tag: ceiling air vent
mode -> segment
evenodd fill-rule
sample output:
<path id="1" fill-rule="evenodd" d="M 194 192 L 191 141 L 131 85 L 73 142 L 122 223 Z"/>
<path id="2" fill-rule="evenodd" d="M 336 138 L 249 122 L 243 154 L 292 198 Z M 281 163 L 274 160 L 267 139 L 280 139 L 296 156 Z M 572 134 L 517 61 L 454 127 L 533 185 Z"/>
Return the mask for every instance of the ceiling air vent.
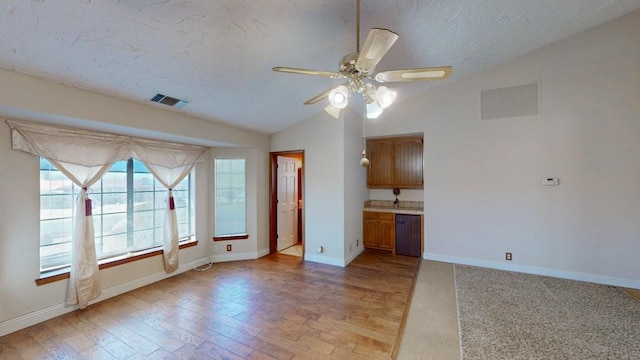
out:
<path id="1" fill-rule="evenodd" d="M 188 101 L 179 99 L 162 94 L 158 93 L 149 100 L 152 102 L 154 102 L 167 105 L 173 107 L 177 108 L 181 108 L 188 103 Z"/>

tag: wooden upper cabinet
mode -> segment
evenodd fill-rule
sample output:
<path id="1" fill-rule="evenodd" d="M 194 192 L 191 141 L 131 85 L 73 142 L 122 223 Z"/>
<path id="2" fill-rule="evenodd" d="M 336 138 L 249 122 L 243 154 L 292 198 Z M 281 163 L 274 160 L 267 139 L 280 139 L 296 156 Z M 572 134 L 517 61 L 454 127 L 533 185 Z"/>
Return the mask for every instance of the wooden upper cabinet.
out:
<path id="1" fill-rule="evenodd" d="M 370 163 L 367 172 L 367 186 L 370 188 L 423 188 L 423 138 L 420 136 L 407 136 L 403 137 L 397 137 L 370 139 L 367 140 L 367 153 Z"/>
<path id="2" fill-rule="evenodd" d="M 423 187 L 423 138 L 406 138 L 404 139 L 398 139 L 395 144 L 395 185 L 400 188 L 415 187 Z"/>
<path id="3" fill-rule="evenodd" d="M 394 157 L 394 144 L 392 140 L 379 139 L 375 140 L 367 140 L 367 152 L 370 163 L 367 172 L 367 183 L 368 187 L 385 187 L 394 182 L 394 178 L 393 177 L 395 164 Z"/>

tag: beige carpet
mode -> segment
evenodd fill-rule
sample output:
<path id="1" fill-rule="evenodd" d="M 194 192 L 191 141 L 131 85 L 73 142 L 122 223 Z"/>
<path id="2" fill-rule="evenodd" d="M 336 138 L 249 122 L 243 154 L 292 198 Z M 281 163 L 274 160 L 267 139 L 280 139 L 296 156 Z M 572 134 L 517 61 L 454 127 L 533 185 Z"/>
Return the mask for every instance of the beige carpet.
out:
<path id="1" fill-rule="evenodd" d="M 455 265 L 455 271 L 462 353 L 464 359 L 640 359 L 640 301 L 615 287 L 483 268 Z"/>
<path id="2" fill-rule="evenodd" d="M 453 269 L 452 264 L 423 260 L 419 271 L 397 357 L 400 360 L 460 360 L 459 334 L 457 320 L 456 297 L 455 293 Z"/>

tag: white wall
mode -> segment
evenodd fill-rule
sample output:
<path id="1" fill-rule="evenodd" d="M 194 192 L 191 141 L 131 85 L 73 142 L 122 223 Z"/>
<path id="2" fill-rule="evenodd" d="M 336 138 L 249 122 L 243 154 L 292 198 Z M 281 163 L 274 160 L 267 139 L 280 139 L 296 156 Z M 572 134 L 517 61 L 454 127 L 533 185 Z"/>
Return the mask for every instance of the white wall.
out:
<path id="1" fill-rule="evenodd" d="M 183 115 L 178 112 L 162 110 L 162 105 L 152 104 L 148 106 L 38 79 L 6 70 L 0 68 L 0 116 L 57 123 L 68 125 L 79 125 L 98 130 L 124 132 L 131 135 L 165 138 L 178 141 L 214 146 L 231 145 L 229 146 L 262 147 L 267 145 L 268 138 L 263 134 L 252 132 L 205 120 Z"/>
<path id="2" fill-rule="evenodd" d="M 341 121 L 324 114 L 318 116 L 299 123 L 272 135 L 270 148 L 271 152 L 294 150 L 304 150 L 304 172 L 305 190 L 304 219 L 305 259 L 313 261 L 336 265 L 343 265 L 344 253 L 343 247 L 344 231 L 344 186 L 343 125 Z M 317 246 L 323 246 L 324 252 L 320 254 L 316 253 Z"/>
<path id="3" fill-rule="evenodd" d="M 344 216 L 345 228 L 344 243 L 345 263 L 349 263 L 364 250 L 362 238 L 363 232 L 363 216 L 362 212 L 364 201 L 369 200 L 369 192 L 366 186 L 366 169 L 359 165 L 362 157 L 363 144 L 362 123 L 362 118 L 353 113 L 348 113 L 347 117 L 344 121 L 345 137 L 344 144 L 344 172 L 345 176 L 344 180 L 345 194 L 344 202 L 345 210 Z"/>
<path id="4" fill-rule="evenodd" d="M 228 155 L 245 156 L 248 162 L 248 226 L 250 238 L 242 241 L 242 246 L 236 248 L 245 256 L 254 257 L 268 248 L 268 136 L 202 120 L 163 110 L 56 84 L 0 69 L 0 116 L 73 125 L 133 135 L 139 135 L 206 145 L 228 144 L 239 148 L 218 150 Z M 64 305 L 68 279 L 37 287 L 35 281 L 39 276 L 39 164 L 37 158 L 11 149 L 10 130 L 6 124 L 0 122 L 0 200 L 3 205 L 0 209 L 0 336 L 75 309 Z M 197 246 L 180 250 L 180 268 L 173 275 L 190 269 L 206 257 L 218 258 L 213 252 L 213 217 L 210 209 L 213 196 L 213 171 L 209 157 L 195 167 L 196 205 L 196 238 L 200 241 Z M 100 271 L 103 293 L 101 300 L 167 277 L 160 255 Z"/>
<path id="5" fill-rule="evenodd" d="M 424 197 L 424 189 L 401 189 L 401 193 L 397 198 L 401 201 L 423 201 Z M 369 200 L 385 200 L 392 201 L 396 199 L 395 195 L 393 193 L 392 189 L 370 189 L 369 194 Z"/>
<path id="6" fill-rule="evenodd" d="M 304 150 L 305 202 L 304 206 L 305 232 L 305 260 L 341 266 L 345 265 L 352 259 L 346 238 L 355 245 L 355 241 L 362 233 L 362 204 L 366 196 L 366 191 L 358 187 L 354 192 L 353 183 L 359 183 L 364 188 L 364 171 L 359 165 L 362 137 L 359 125 L 354 125 L 352 121 L 358 121 L 353 113 L 344 111 L 344 119 L 335 119 L 324 113 L 271 135 L 271 151 Z M 316 248 L 323 245 L 324 253 L 318 255 Z"/>
<path id="7" fill-rule="evenodd" d="M 600 27 L 561 41 L 472 77 L 459 80 L 393 106 L 385 112 L 386 118 L 368 126 L 367 137 L 402 133 L 423 132 L 425 148 L 425 258 L 492 267 L 640 288 L 640 160 L 640 41 L 640 11 Z M 480 91 L 536 82 L 540 83 L 540 115 L 484 121 L 479 116 Z M 560 187 L 541 187 L 541 177 L 559 176 Z M 503 261 L 506 251 L 513 252 L 513 262 Z"/>
<path id="8" fill-rule="evenodd" d="M 215 242 L 213 249 L 213 261 L 218 262 L 248 259 L 254 259 L 269 254 L 269 225 L 268 221 L 269 205 L 268 182 L 269 152 L 263 149 L 247 148 L 220 148 L 216 147 L 211 149 L 212 159 L 216 157 L 227 158 L 246 158 L 246 183 L 247 233 L 250 239 L 223 241 Z M 213 187 L 210 193 L 210 212 L 211 219 L 215 219 L 215 201 Z M 215 234 L 215 227 L 212 220 L 209 239 L 212 239 Z M 232 252 L 226 251 L 227 244 L 232 244 Z"/>

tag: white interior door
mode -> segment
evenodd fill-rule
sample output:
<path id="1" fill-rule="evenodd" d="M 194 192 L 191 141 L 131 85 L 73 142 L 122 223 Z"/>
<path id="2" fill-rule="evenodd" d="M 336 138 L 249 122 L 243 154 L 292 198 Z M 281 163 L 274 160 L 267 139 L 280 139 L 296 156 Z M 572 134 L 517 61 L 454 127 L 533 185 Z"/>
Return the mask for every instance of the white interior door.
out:
<path id="1" fill-rule="evenodd" d="M 277 230 L 278 234 L 277 241 L 277 250 L 280 251 L 297 243 L 297 227 L 298 223 L 297 200 L 297 159 L 278 156 L 277 159 Z"/>

